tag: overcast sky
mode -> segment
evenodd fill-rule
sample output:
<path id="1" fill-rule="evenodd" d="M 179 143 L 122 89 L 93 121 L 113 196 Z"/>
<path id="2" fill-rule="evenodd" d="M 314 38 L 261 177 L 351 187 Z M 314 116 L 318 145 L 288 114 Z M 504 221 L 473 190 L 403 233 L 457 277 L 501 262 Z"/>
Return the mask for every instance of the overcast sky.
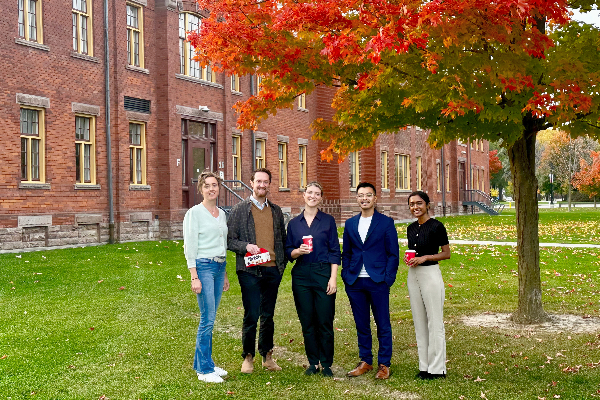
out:
<path id="1" fill-rule="evenodd" d="M 600 11 L 596 10 L 593 11 L 585 13 L 579 13 L 578 11 L 574 11 L 575 15 L 572 18 L 575 20 L 586 23 L 596 25 L 594 26 L 600 27 Z"/>

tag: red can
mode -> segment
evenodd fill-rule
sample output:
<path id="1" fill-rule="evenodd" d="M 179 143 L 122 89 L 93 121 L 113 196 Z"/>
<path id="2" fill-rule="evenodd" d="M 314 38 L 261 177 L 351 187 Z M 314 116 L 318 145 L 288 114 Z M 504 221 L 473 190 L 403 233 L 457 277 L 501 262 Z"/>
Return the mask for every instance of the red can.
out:
<path id="1" fill-rule="evenodd" d="M 312 252 L 313 250 L 313 237 L 310 235 L 306 236 L 304 236 L 302 237 L 303 243 L 309 247 L 309 251 Z"/>

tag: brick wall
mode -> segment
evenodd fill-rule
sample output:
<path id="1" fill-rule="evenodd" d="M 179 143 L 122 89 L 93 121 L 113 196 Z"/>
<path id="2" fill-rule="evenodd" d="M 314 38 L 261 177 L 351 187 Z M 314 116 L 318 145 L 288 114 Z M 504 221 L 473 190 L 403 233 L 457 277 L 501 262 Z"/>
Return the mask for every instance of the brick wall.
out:
<path id="1" fill-rule="evenodd" d="M 92 0 L 93 56 L 82 56 L 72 52 L 71 0 L 43 3 L 43 44 L 30 43 L 18 38 L 17 2 L 7 2 L 0 17 L 0 66 L 2 70 L 0 100 L 0 235 L 0 250 L 87 243 L 107 242 L 109 236 L 107 141 L 104 74 L 105 60 L 102 1 Z M 129 68 L 127 57 L 126 1 L 110 0 L 109 4 L 110 68 L 110 126 L 116 239 L 122 241 L 181 237 L 182 221 L 189 204 L 185 200 L 194 195 L 195 187 L 182 183 L 182 118 L 215 124 L 214 165 L 227 180 L 233 177 L 231 148 L 233 133 L 241 136 L 241 179 L 248 185 L 254 165 L 252 131 L 236 129 L 237 115 L 231 106 L 252 95 L 250 76 L 240 77 L 240 92 L 232 92 L 230 77 L 218 72 L 215 84 L 181 75 L 178 31 L 179 15 L 174 0 L 133 0 L 143 11 L 144 41 L 144 68 Z M 262 122 L 255 133 L 266 137 L 266 166 L 274 173 L 269 198 L 293 214 L 298 214 L 304 203 L 299 178 L 299 141 L 307 144 L 307 181 L 319 180 L 324 188 L 323 210 L 332 214 L 340 223 L 358 211 L 355 194 L 350 188 L 348 160 L 322 161 L 321 153 L 328 143 L 312 140 L 311 122 L 318 118 L 331 119 L 334 111 L 330 105 L 335 89 L 318 87 L 306 100 L 306 109 L 299 109 L 297 103 Z M 410 218 L 405 202 L 409 191 L 395 190 L 395 153 L 410 154 L 411 172 L 416 168 L 416 156 L 423 159 L 423 187 L 437 202 L 435 166 L 437 152 L 424 143 L 428 134 L 412 126 L 394 135 L 382 135 L 371 148 L 360 151 L 360 181 L 372 181 L 378 189 L 380 209 L 396 219 Z M 20 178 L 20 107 L 18 93 L 45 100 L 45 181 L 40 185 L 22 185 Z M 95 111 L 95 146 L 96 186 L 75 185 L 74 131 L 76 103 Z M 142 121 L 146 128 L 146 185 L 142 187 L 129 185 L 129 121 Z M 447 145 L 447 159 L 452 165 L 452 190 L 447 199 L 453 212 L 462 211 L 458 200 L 457 163 L 465 146 Z M 279 188 L 278 138 L 287 142 L 287 188 Z M 487 143 L 483 151 L 471 150 L 472 164 L 478 169 L 488 192 Z M 149 114 L 133 113 L 124 109 L 124 96 L 150 100 L 151 106 Z M 388 150 L 388 191 L 381 190 L 381 149 Z M 195 2 L 186 0 L 182 4 L 184 11 L 195 11 Z M 188 142 L 203 146 L 206 140 L 189 138 Z M 416 175 L 411 173 L 411 189 L 416 187 Z M 210 111 L 200 112 L 199 106 L 207 107 Z"/>

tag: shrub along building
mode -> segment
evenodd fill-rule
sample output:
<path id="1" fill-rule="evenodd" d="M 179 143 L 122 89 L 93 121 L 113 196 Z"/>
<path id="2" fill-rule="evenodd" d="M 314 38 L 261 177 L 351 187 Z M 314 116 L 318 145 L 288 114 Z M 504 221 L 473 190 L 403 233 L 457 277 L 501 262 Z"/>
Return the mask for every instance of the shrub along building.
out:
<path id="1" fill-rule="evenodd" d="M 1 17 L 0 58 L 1 76 L 0 118 L 0 250 L 117 241 L 180 238 L 183 217 L 187 209 L 201 200 L 193 184 L 199 172 L 207 168 L 220 172 L 226 181 L 218 204 L 227 208 L 250 193 L 246 187 L 254 168 L 267 167 L 274 173 L 269 197 L 291 215 L 301 211 L 302 193 L 308 181 L 322 181 L 325 191 L 324 210 L 333 214 L 340 223 L 358 210 L 355 200 L 357 183 L 365 180 L 377 185 L 379 209 L 397 219 L 409 218 L 406 195 L 419 188 L 429 192 L 436 213 L 441 213 L 443 204 L 450 213 L 465 212 L 463 188 L 489 191 L 487 142 L 452 143 L 441 150 L 433 150 L 426 144 L 427 132 L 413 126 L 395 134 L 382 135 L 373 147 L 351 154 L 342 162 L 323 162 L 319 154 L 327 145 L 311 139 L 310 123 L 319 117 L 332 118 L 331 89 L 319 88 L 309 96 L 299 96 L 292 109 L 283 110 L 253 131 L 236 129 L 236 115 L 231 106 L 261 90 L 257 76 L 225 76 L 193 60 L 193 50 L 185 39 L 187 31 L 197 29 L 203 17 L 192 1 L 158 0 L 107 0 L 107 11 L 102 0 L 21 0 L 6 3 Z"/>

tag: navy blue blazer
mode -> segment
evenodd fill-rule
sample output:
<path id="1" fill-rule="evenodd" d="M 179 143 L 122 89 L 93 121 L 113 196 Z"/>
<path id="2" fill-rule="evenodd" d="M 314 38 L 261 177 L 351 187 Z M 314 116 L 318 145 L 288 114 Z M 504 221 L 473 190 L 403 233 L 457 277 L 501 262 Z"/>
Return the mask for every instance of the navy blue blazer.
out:
<path id="1" fill-rule="evenodd" d="M 372 280 L 378 283 L 384 281 L 390 288 L 395 281 L 399 263 L 399 252 L 398 237 L 393 219 L 380 213 L 375 210 L 364 244 L 363 243 L 358 232 L 358 225 L 361 214 L 356 215 L 346 221 L 343 236 L 342 266 L 341 275 L 345 283 L 351 285 L 355 282 L 364 264 L 366 270 Z"/>

